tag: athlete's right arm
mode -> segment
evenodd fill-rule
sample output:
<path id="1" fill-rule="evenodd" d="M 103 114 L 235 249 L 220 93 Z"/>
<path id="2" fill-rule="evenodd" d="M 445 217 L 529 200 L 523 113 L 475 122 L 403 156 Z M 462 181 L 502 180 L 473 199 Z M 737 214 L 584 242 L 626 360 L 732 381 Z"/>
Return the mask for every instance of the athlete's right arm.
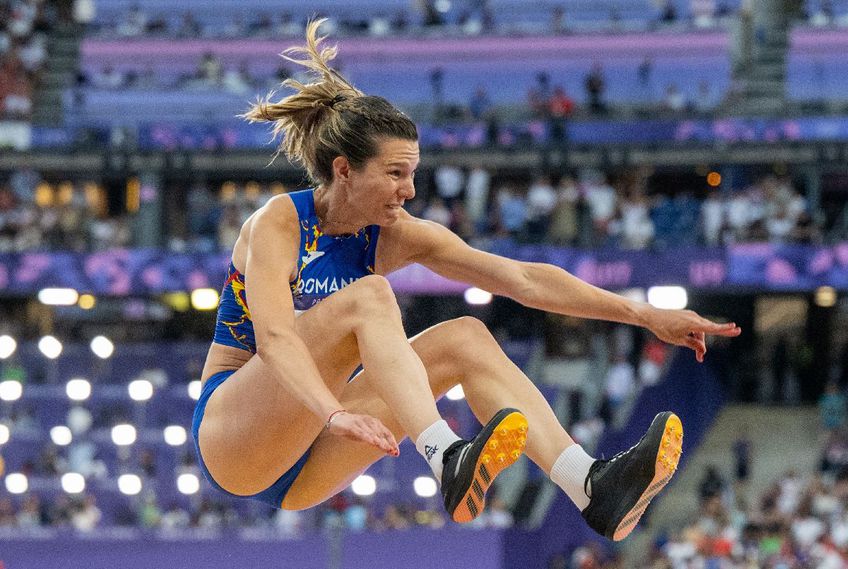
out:
<path id="1" fill-rule="evenodd" d="M 272 368 L 283 387 L 318 417 L 326 421 L 332 412 L 342 409 L 342 405 L 326 385 L 306 345 L 296 332 L 293 301 L 288 289 L 289 277 L 295 270 L 300 242 L 296 213 L 290 202 L 277 200 L 256 213 L 249 235 L 245 271 L 247 301 L 253 324 L 258 357 Z M 391 433 L 379 420 L 368 416 L 344 413 L 333 419 L 331 432 L 371 444 L 390 454 L 397 454 L 397 444 Z"/>

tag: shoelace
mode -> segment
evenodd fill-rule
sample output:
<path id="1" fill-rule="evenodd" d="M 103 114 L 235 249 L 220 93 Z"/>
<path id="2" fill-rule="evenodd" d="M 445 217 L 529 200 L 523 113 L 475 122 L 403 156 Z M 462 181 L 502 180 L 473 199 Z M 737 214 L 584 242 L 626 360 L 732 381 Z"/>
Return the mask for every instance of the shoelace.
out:
<path id="1" fill-rule="evenodd" d="M 624 451 L 619 452 L 609 459 L 601 459 L 597 460 L 591 465 L 585 481 L 584 482 L 584 492 L 589 496 L 588 485 L 592 476 L 599 470 L 607 466 L 608 466 L 621 457 L 629 453 L 641 444 L 647 434 L 647 433 L 641 437 L 639 441 L 628 449 Z"/>

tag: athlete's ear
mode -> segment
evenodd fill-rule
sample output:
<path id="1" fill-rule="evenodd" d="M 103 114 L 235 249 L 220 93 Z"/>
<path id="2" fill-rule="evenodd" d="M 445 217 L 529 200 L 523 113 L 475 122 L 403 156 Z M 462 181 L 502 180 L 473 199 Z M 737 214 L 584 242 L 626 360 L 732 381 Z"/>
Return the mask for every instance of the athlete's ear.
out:
<path id="1" fill-rule="evenodd" d="M 337 156 L 332 162 L 334 178 L 341 181 L 348 181 L 350 177 L 351 169 L 350 163 L 346 157 L 342 156 Z"/>

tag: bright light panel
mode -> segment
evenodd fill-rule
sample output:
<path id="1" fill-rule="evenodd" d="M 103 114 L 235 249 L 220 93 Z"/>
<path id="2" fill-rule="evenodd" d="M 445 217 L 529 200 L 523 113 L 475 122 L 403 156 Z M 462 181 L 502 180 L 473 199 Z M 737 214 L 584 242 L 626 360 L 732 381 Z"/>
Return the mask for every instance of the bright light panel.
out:
<path id="1" fill-rule="evenodd" d="M 123 474 L 118 479 L 118 487 L 122 494 L 129 495 L 136 495 L 140 493 L 142 488 L 142 482 L 139 476 L 132 474 Z"/>
<path id="2" fill-rule="evenodd" d="M 191 292 L 191 301 L 192 307 L 196 310 L 213 310 L 217 307 L 219 299 L 218 293 L 215 289 L 207 288 L 202 288 L 200 289 L 196 289 Z"/>
<path id="3" fill-rule="evenodd" d="M 79 294 L 76 290 L 68 288 L 47 288 L 40 290 L 37 296 L 40 302 L 46 305 L 61 306 L 70 306 L 76 304 L 79 298 Z"/>
<path id="4" fill-rule="evenodd" d="M 376 481 L 371 475 L 359 475 L 353 482 L 351 486 L 352 490 L 356 495 L 363 496 L 369 496 L 374 494 L 376 490 Z"/>
<path id="5" fill-rule="evenodd" d="M 198 380 L 192 380 L 188 385 L 188 394 L 192 399 L 197 400 L 199 399 L 201 392 L 201 382 Z"/>
<path id="6" fill-rule="evenodd" d="M 489 292 L 476 287 L 472 287 L 465 290 L 464 297 L 466 302 L 471 305 L 483 305 L 488 304 L 493 300 L 493 295 Z"/>
<path id="7" fill-rule="evenodd" d="M 93 338 L 90 344 L 90 347 L 93 353 L 102 359 L 108 359 L 114 353 L 114 344 L 107 337 L 100 335 Z"/>
<path id="8" fill-rule="evenodd" d="M 197 476 L 189 473 L 185 473 L 180 475 L 177 480 L 177 486 L 179 491 L 183 494 L 189 495 L 197 493 L 199 490 L 199 480 Z"/>
<path id="9" fill-rule="evenodd" d="M 82 492 L 85 488 L 85 480 L 81 473 L 70 472 L 63 475 L 61 481 L 62 487 L 65 492 L 71 494 L 77 494 Z"/>
<path id="10" fill-rule="evenodd" d="M 68 446 L 72 441 L 72 435 L 71 431 L 67 426 L 59 425 L 60 426 L 55 426 L 51 429 L 50 434 L 52 441 L 59 446 Z"/>
<path id="11" fill-rule="evenodd" d="M 435 495 L 437 491 L 437 485 L 435 480 L 428 476 L 416 477 L 413 484 L 416 495 L 427 498 Z"/>
<path id="12" fill-rule="evenodd" d="M 173 446 L 179 446 L 184 444 L 187 439 L 187 434 L 186 429 L 181 426 L 175 425 L 169 425 L 164 430 L 164 439 L 167 444 Z"/>
<path id="13" fill-rule="evenodd" d="M 9 441 L 10 435 L 10 430 L 8 426 L 4 424 L 0 423 L 0 445 L 4 444 Z"/>
<path id="14" fill-rule="evenodd" d="M 136 440 L 137 436 L 135 426 L 128 424 L 120 424 L 114 426 L 112 429 L 111 434 L 114 444 L 121 446 L 125 446 L 133 444 Z"/>
<path id="15" fill-rule="evenodd" d="M 0 383 L 0 400 L 7 401 L 17 401 L 22 395 L 23 388 L 21 383 L 19 381 L 11 380 L 6 380 L 1 382 Z"/>
<path id="16" fill-rule="evenodd" d="M 153 396 L 153 386 L 151 382 L 147 380 L 133 380 L 128 386 L 129 397 L 135 401 L 147 401 Z"/>
<path id="17" fill-rule="evenodd" d="M 12 355 L 16 350 L 17 345 L 16 340 L 12 337 L 8 335 L 2 335 L 0 338 L 0 359 L 6 359 Z"/>
<path id="18" fill-rule="evenodd" d="M 61 342 L 53 336 L 49 335 L 41 338 L 38 344 L 38 348 L 44 356 L 50 359 L 57 359 L 62 352 L 63 347 Z"/>
<path id="19" fill-rule="evenodd" d="M 23 473 L 9 473 L 5 479 L 5 485 L 8 492 L 12 494 L 22 494 L 26 492 L 28 488 L 28 479 Z"/>
<path id="20" fill-rule="evenodd" d="M 461 400 L 465 398 L 464 391 L 461 385 L 457 385 L 452 388 L 446 393 L 446 397 L 450 400 L 455 401 Z"/>
<path id="21" fill-rule="evenodd" d="M 832 307 L 836 304 L 837 298 L 837 292 L 833 287 L 827 286 L 823 286 L 816 289 L 814 295 L 814 301 L 817 306 L 827 308 Z"/>
<path id="22" fill-rule="evenodd" d="M 685 288 L 678 286 L 655 286 L 648 289 L 647 294 L 648 302 L 655 307 L 663 309 L 685 309 L 688 303 L 688 296 Z"/>
<path id="23" fill-rule="evenodd" d="M 66 386 L 66 393 L 70 400 L 81 401 L 88 399 L 91 393 L 91 385 L 88 380 L 81 378 L 74 378 L 69 380 Z"/>

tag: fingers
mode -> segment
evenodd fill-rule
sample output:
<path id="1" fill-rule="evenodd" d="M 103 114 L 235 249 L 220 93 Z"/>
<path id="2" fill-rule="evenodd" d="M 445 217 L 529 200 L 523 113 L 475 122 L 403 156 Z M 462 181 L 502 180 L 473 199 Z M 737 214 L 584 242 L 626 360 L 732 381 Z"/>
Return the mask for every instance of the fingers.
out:
<path id="1" fill-rule="evenodd" d="M 701 325 L 694 330 L 698 332 L 707 333 L 714 335 L 718 335 L 728 337 L 735 337 L 741 335 L 741 328 L 732 322 L 719 324 L 708 320 L 702 319 Z"/>
<path id="2" fill-rule="evenodd" d="M 685 345 L 694 351 L 696 356 L 696 360 L 700 363 L 703 363 L 706 352 L 705 336 L 703 332 L 690 332 L 687 336 L 685 343 Z"/>
<path id="3" fill-rule="evenodd" d="M 366 416 L 362 416 L 364 425 L 364 430 L 362 440 L 378 448 L 382 451 L 393 456 L 399 456 L 399 449 L 396 441 L 390 430 L 380 421 L 374 417 Z"/>

